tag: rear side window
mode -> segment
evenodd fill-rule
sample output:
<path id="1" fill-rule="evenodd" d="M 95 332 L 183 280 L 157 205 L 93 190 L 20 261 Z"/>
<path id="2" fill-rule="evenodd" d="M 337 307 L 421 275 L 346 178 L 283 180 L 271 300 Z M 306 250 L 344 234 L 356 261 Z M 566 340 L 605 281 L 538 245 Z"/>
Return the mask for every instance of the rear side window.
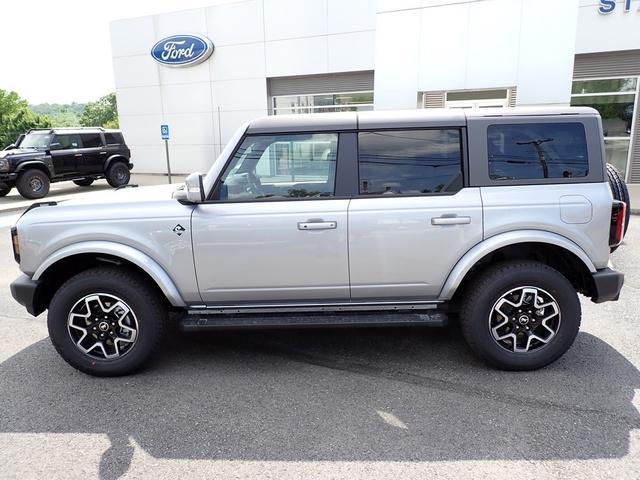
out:
<path id="1" fill-rule="evenodd" d="M 92 148 L 99 147 L 103 144 L 99 133 L 87 133 L 85 134 L 81 134 L 82 143 L 84 148 Z"/>
<path id="2" fill-rule="evenodd" d="M 123 144 L 124 142 L 122 134 L 118 132 L 108 132 L 104 134 L 106 144 L 109 145 L 116 145 Z"/>
<path id="3" fill-rule="evenodd" d="M 417 195 L 457 191 L 462 187 L 462 154 L 460 129 L 426 129 L 419 130 L 363 132 L 359 134 L 359 190 L 361 195 Z"/>
<path id="4" fill-rule="evenodd" d="M 539 124 L 512 124 L 490 125 L 488 129 L 488 151 L 489 175 L 492 180 L 507 180 L 584 177 L 589 174 L 589 167 L 585 129 L 582 123 L 541 123 Z"/>

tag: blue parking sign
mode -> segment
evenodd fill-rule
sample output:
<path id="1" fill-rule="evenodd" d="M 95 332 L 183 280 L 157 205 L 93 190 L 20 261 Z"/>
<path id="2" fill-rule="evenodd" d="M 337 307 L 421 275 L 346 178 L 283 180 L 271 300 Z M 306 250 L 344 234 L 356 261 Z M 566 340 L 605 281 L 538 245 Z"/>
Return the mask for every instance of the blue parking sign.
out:
<path id="1" fill-rule="evenodd" d="M 162 140 L 168 140 L 169 138 L 169 126 L 165 124 L 161 125 L 161 134 Z"/>

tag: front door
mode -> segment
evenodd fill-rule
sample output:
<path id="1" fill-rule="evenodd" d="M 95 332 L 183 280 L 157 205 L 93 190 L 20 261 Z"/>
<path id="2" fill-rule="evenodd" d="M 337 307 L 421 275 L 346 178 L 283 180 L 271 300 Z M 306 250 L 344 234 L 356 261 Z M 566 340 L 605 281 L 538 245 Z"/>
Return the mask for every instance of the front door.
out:
<path id="1" fill-rule="evenodd" d="M 56 176 L 62 176 L 71 175 L 76 173 L 82 156 L 80 135 L 76 134 L 56 134 L 53 138 L 50 145 L 50 150 L 55 173 Z"/>
<path id="2" fill-rule="evenodd" d="M 463 130 L 455 128 L 441 128 L 361 132 L 359 136 L 359 196 L 351 201 L 349 208 L 349 242 L 351 297 L 355 301 L 390 300 L 396 301 L 433 300 L 437 298 L 451 269 L 467 251 L 482 240 L 482 206 L 479 188 L 463 188 L 462 174 Z"/>
<path id="3" fill-rule="evenodd" d="M 334 198 L 338 135 L 331 133 L 313 134 L 248 135 L 223 173 L 211 201 L 197 206 L 192 217 L 192 230 L 197 278 L 202 300 L 209 304 L 245 304 L 310 303 L 322 301 L 349 301 L 349 279 L 347 245 L 347 211 L 349 200 Z"/>

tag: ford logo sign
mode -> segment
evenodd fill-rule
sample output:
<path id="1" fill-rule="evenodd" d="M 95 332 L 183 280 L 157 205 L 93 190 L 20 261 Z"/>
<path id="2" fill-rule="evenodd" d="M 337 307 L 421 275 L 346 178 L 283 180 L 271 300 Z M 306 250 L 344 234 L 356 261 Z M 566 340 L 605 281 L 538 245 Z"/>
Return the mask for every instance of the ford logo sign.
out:
<path id="1" fill-rule="evenodd" d="M 183 35 L 176 35 L 165 38 L 156 43 L 151 50 L 151 54 L 156 61 L 164 65 L 170 66 L 181 67 L 194 65 L 202 62 L 210 56 L 214 49 L 212 42 L 207 38 L 203 36 L 195 34 L 187 34 Z"/>

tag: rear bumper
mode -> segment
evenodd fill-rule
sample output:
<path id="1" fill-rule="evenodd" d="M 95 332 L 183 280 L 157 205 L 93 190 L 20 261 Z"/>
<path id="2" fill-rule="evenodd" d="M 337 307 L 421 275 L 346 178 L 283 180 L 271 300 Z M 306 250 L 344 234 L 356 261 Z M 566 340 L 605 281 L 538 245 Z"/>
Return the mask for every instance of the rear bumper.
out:
<path id="1" fill-rule="evenodd" d="M 608 301 L 613 301 L 618 300 L 624 281 L 624 274 L 608 268 L 604 268 L 592 273 L 592 277 L 594 284 L 594 294 L 592 297 L 592 301 L 596 303 L 600 303 Z"/>
<path id="2" fill-rule="evenodd" d="M 24 306 L 31 315 L 36 316 L 43 312 L 45 308 L 38 300 L 41 288 L 41 282 L 32 280 L 31 278 L 26 275 L 22 275 L 10 284 L 11 293 L 14 299 L 20 304 Z"/>

